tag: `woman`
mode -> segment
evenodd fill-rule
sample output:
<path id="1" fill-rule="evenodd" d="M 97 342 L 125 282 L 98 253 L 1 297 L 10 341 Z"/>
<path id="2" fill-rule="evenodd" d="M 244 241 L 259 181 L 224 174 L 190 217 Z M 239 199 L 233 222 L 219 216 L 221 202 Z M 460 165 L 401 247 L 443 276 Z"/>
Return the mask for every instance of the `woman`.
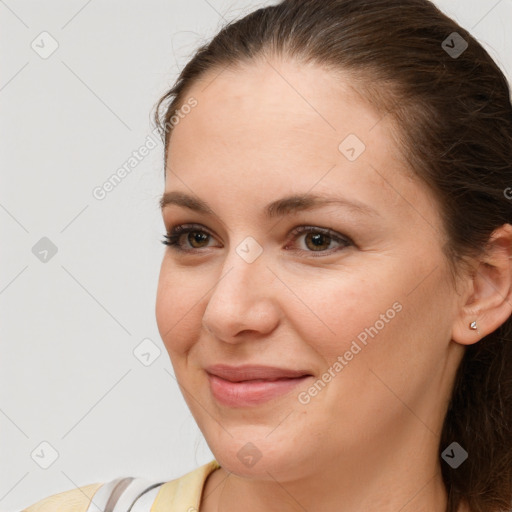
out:
<path id="1" fill-rule="evenodd" d="M 95 484 L 57 495 L 26 509 L 73 511 L 111 510 L 192 511 L 394 511 L 465 512 L 510 510 L 512 503 L 512 354 L 510 333 L 512 304 L 512 110 L 509 87 L 502 72 L 474 38 L 426 0 L 285 0 L 275 6 L 262 8 L 229 25 L 194 55 L 171 90 L 159 101 L 156 116 L 165 144 L 166 180 L 161 202 L 167 248 L 161 268 L 156 308 L 158 326 L 186 401 L 216 459 L 175 481 L 154 484 L 122 478 L 103 486 Z"/>

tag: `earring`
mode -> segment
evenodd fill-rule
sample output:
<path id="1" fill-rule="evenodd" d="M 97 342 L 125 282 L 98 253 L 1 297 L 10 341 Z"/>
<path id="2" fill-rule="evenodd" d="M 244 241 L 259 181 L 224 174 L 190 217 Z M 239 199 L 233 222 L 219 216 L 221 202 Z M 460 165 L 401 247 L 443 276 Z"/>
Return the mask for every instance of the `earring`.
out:
<path id="1" fill-rule="evenodd" d="M 476 321 L 472 321 L 469 325 L 469 328 L 472 330 L 476 330 L 478 334 L 478 335 L 482 335 L 481 334 L 478 328 L 477 323 Z"/>

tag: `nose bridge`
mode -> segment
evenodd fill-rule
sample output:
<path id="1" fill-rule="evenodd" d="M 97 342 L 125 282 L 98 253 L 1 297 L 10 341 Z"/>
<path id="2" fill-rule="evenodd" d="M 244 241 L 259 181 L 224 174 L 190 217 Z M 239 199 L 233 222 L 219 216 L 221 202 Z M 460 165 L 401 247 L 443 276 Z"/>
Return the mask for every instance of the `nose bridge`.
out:
<path id="1" fill-rule="evenodd" d="M 263 256 L 263 248 L 253 239 L 248 241 L 248 237 L 239 244 L 231 248 L 225 259 L 220 279 L 215 287 L 211 298 L 215 295 L 222 296 L 226 299 L 233 298 L 241 306 L 247 301 L 254 300 L 258 298 L 264 298 L 264 293 L 265 287 L 261 286 L 271 274 L 266 266 L 266 262 Z"/>
<path id="2" fill-rule="evenodd" d="M 232 247 L 226 256 L 219 279 L 213 288 L 203 315 L 203 321 L 208 329 L 221 339 L 228 340 L 241 331 L 248 330 L 267 332 L 273 328 L 278 317 L 276 305 L 269 286 L 269 282 L 273 276 L 267 267 L 262 247 L 253 237 L 248 237 L 237 245 Z"/>

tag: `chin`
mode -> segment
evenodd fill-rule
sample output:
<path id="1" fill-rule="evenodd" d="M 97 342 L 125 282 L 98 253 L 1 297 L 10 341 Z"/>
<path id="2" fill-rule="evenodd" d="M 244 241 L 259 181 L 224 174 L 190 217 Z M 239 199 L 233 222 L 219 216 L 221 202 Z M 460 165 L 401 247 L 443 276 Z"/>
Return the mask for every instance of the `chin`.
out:
<path id="1" fill-rule="evenodd" d="M 300 459 L 302 455 L 298 452 L 296 446 L 287 446 L 285 442 L 286 438 L 280 438 L 253 436 L 250 442 L 251 436 L 248 428 L 248 435 L 242 439 L 232 438 L 227 435 L 224 442 L 209 444 L 211 450 L 215 458 L 224 469 L 242 478 L 255 478 L 263 480 L 271 480 L 276 479 L 284 481 L 298 477 L 300 468 L 307 462 Z"/>

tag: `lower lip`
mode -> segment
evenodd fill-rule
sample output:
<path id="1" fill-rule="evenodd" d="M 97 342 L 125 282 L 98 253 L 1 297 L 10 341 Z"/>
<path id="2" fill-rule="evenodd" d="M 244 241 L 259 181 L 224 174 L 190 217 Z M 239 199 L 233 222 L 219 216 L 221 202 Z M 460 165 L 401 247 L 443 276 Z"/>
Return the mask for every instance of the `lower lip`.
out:
<path id="1" fill-rule="evenodd" d="M 258 405 L 288 393 L 297 386 L 303 383 L 312 376 L 306 376 L 298 378 L 282 379 L 271 381 L 255 381 L 233 382 L 228 381 L 214 375 L 208 374 L 211 391 L 216 400 L 223 405 L 230 407 L 248 407 Z"/>

